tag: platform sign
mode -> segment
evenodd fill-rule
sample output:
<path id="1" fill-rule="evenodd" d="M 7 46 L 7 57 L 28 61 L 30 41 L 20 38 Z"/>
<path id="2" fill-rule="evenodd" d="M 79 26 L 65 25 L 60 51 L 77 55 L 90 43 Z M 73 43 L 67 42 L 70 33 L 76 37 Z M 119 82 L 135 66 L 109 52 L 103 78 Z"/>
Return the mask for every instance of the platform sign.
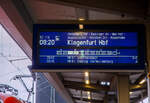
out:
<path id="1" fill-rule="evenodd" d="M 86 24 L 85 23 L 83 31 L 78 28 L 78 24 L 35 24 L 34 27 L 33 53 L 33 68 L 35 69 L 58 70 L 82 70 L 86 69 L 95 70 L 131 70 L 143 70 L 145 67 L 145 32 L 144 25 L 122 25 L 112 25 L 104 24 L 106 25 L 95 24 L 89 25 L 91 24 Z"/>

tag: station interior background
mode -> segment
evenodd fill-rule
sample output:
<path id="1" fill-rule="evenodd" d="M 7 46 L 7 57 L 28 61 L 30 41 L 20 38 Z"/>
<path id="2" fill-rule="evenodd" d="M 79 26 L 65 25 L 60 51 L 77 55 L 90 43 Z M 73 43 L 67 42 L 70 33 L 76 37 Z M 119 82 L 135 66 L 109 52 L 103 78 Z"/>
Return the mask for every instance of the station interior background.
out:
<path id="1" fill-rule="evenodd" d="M 29 102 L 34 103 L 42 103 L 43 99 L 35 98 L 38 97 L 42 97 L 40 98 L 46 97 L 45 103 L 67 103 L 57 91 L 52 86 L 49 82 L 42 74 L 43 73 L 36 73 L 37 77 L 34 81 L 28 67 L 32 64 L 32 62 L 27 56 L 25 53 L 19 46 L 15 41 L 9 34 L 4 27 L 0 23 L 0 69 L 1 67 L 0 76 L 0 87 L 4 86 L 2 85 L 7 85 L 14 88 L 14 89 L 18 90 L 18 95 L 14 94 L 12 95 L 17 97 L 26 101 L 28 100 L 29 95 Z M 65 6 L 53 4 L 42 3 L 38 2 L 33 5 L 33 1 L 27 0 L 26 5 L 30 8 L 27 8 L 31 15 L 34 20 L 34 21 L 43 20 L 53 20 L 57 17 L 58 20 L 63 19 L 71 20 L 75 20 L 80 16 L 82 16 L 82 10 L 76 8 Z M 95 20 L 99 19 L 104 20 L 102 19 L 109 20 L 120 20 L 130 20 L 135 19 L 135 18 L 128 16 L 123 17 L 119 15 L 109 14 L 106 13 L 89 10 L 89 20 Z M 140 101 L 140 103 L 148 103 L 148 98 L 144 98 L 146 99 Z M 21 80 L 16 77 L 21 77 L 27 88 L 26 89 Z M 26 90 L 32 91 L 30 97 L 28 91 Z M 9 91 L 6 92 L 11 94 L 13 94 Z M 44 11 L 39 13 L 39 10 Z M 58 8 L 56 9 L 49 9 L 51 8 Z M 51 13 L 47 14 L 47 9 L 49 13 L 50 12 Z M 77 11 L 81 11 L 81 13 L 79 12 Z"/>

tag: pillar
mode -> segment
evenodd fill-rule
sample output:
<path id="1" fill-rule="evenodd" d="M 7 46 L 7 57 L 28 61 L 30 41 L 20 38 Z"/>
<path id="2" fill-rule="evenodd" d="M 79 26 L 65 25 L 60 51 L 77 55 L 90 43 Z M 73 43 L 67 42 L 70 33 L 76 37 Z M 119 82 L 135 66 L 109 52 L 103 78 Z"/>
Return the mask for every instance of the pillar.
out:
<path id="1" fill-rule="evenodd" d="M 109 100 L 108 96 L 107 92 L 106 94 L 105 92 L 104 103 L 108 103 L 108 98 Z"/>
<path id="2" fill-rule="evenodd" d="M 150 24 L 148 24 L 150 23 L 146 24 L 146 28 L 147 32 L 146 31 L 147 44 L 147 61 L 148 65 L 147 69 L 147 73 L 150 72 Z M 148 77 L 147 80 L 147 85 L 148 99 L 148 103 L 150 103 L 150 79 Z"/>
<path id="3" fill-rule="evenodd" d="M 127 75 L 119 75 L 117 78 L 117 93 L 118 103 L 130 103 L 129 94 L 129 76 Z"/>

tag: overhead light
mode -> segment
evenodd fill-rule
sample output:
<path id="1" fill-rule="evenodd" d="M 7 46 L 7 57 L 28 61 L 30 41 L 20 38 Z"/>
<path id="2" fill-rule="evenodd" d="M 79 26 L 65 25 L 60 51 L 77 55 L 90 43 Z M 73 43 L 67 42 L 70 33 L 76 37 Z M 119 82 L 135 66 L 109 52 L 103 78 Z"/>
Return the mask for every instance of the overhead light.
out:
<path id="1" fill-rule="evenodd" d="M 79 24 L 79 29 L 84 29 L 84 25 L 83 24 Z"/>
<path id="2" fill-rule="evenodd" d="M 85 84 L 90 84 L 89 77 L 89 72 L 84 72 L 84 77 L 85 75 L 84 79 L 85 77 Z"/>
<path id="3" fill-rule="evenodd" d="M 85 76 L 88 77 L 89 76 L 89 72 L 85 72 Z"/>
<path id="4" fill-rule="evenodd" d="M 88 99 L 91 99 L 91 95 L 89 90 L 87 93 Z"/>
<path id="5" fill-rule="evenodd" d="M 88 91 L 87 94 L 90 95 L 90 91 Z"/>
<path id="6" fill-rule="evenodd" d="M 88 95 L 88 99 L 91 99 L 91 97 L 92 96 Z"/>
<path id="7" fill-rule="evenodd" d="M 142 84 L 146 82 L 146 81 L 145 77 L 143 80 L 141 80 L 139 84 Z"/>
<path id="8" fill-rule="evenodd" d="M 91 92 L 89 91 L 87 91 L 87 96 L 90 101 L 91 98 Z"/>
<path id="9" fill-rule="evenodd" d="M 107 82 L 107 86 L 110 86 L 110 82 Z"/>
<path id="10" fill-rule="evenodd" d="M 134 93 L 133 92 L 129 92 L 130 95 Z"/>
<path id="11" fill-rule="evenodd" d="M 105 86 L 110 86 L 110 82 L 106 82 L 102 81 L 99 83 L 104 86 L 107 85 Z"/>
<path id="12" fill-rule="evenodd" d="M 106 82 L 102 81 L 101 84 L 102 85 L 106 85 Z"/>
<path id="13" fill-rule="evenodd" d="M 81 17 L 77 20 L 82 21 L 86 20 L 82 17 Z"/>
<path id="14" fill-rule="evenodd" d="M 91 99 L 90 95 L 89 97 L 88 95 L 88 99 Z"/>
<path id="15" fill-rule="evenodd" d="M 85 84 L 90 84 L 90 81 L 89 80 L 85 80 Z"/>

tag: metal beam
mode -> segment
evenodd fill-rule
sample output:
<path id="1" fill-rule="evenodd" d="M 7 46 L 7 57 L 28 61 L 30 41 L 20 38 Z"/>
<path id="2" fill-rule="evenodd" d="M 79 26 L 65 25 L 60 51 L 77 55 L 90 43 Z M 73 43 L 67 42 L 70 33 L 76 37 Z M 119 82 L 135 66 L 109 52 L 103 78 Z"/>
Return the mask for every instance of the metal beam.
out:
<path id="1" fill-rule="evenodd" d="M 145 90 L 147 90 L 147 87 L 146 86 L 144 87 L 133 89 L 131 89 L 130 92 L 140 91 Z"/>
<path id="2" fill-rule="evenodd" d="M 146 7 L 147 4 L 146 0 L 140 1 L 142 0 L 115 0 L 117 1 L 111 0 L 38 0 L 38 1 L 50 3 L 55 3 L 69 6 L 89 9 L 96 10 L 104 12 L 119 14 L 122 15 L 120 14 L 130 15 L 138 17 L 145 17 L 145 13 L 147 8 Z"/>
<path id="3" fill-rule="evenodd" d="M 139 84 L 146 76 L 146 74 L 144 73 L 133 83 L 135 84 Z"/>
<path id="4" fill-rule="evenodd" d="M 24 0 L 12 0 L 12 2 L 16 8 L 23 19 L 31 32 L 32 32 L 33 28 L 33 24 L 34 22 L 31 16 L 27 10 L 27 9 L 23 1 Z"/>
<path id="5" fill-rule="evenodd" d="M 145 89 L 146 87 L 146 83 L 142 84 L 132 85 L 130 85 L 130 91 L 137 91 L 141 89 Z"/>
<path id="6" fill-rule="evenodd" d="M 103 86 L 95 84 L 91 84 L 87 85 L 87 84 L 81 82 L 67 81 L 63 81 L 63 83 L 66 88 L 70 88 L 80 90 L 82 90 L 94 92 L 107 91 L 109 91 L 109 86 Z"/>
<path id="7" fill-rule="evenodd" d="M 92 99 L 82 98 L 82 101 L 94 103 L 105 103 L 101 100 L 98 100 Z M 76 100 L 81 100 L 81 98 L 75 97 L 72 98 Z"/>
<path id="8" fill-rule="evenodd" d="M 110 90 L 112 89 L 108 86 L 103 86 L 96 84 L 92 84 L 86 85 L 85 83 L 81 82 L 67 81 L 63 81 L 64 86 L 67 88 L 69 88 L 79 90 L 89 91 L 99 93 L 101 91 L 113 91 L 115 90 Z M 131 92 L 135 91 L 142 90 L 146 89 L 146 83 L 140 85 L 139 84 L 135 85 L 130 85 L 130 91 L 133 91 Z"/>
<path id="9" fill-rule="evenodd" d="M 65 101 L 66 99 L 68 103 L 74 103 L 74 102 L 67 91 L 63 84 L 61 80 L 57 74 L 58 73 L 44 73 L 45 76 L 48 80 L 56 89 L 60 94 L 63 98 L 64 96 Z"/>
<path id="10" fill-rule="evenodd" d="M 31 60 L 32 56 L 32 48 L 31 50 L 32 44 L 32 34 L 24 20 L 16 8 L 13 2 L 11 1 L 13 0 L 0 0 L 0 22 L 10 34 L 13 38 L 25 52 L 29 57 Z"/>

